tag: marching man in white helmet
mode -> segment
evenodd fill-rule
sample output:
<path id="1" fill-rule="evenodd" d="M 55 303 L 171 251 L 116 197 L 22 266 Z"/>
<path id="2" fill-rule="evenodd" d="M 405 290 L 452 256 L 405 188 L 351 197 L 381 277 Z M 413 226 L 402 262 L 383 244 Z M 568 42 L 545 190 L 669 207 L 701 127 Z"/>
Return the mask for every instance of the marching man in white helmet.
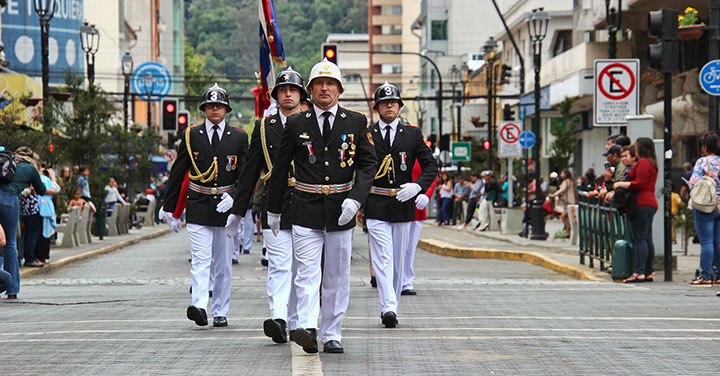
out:
<path id="1" fill-rule="evenodd" d="M 297 265 L 297 272 L 294 282 L 297 300 L 297 328 L 290 332 L 295 342 L 307 353 L 318 353 L 318 343 L 323 344 L 323 352 L 342 353 L 341 334 L 342 320 L 349 304 L 350 262 L 355 214 L 367 198 L 377 167 L 374 144 L 364 115 L 338 106 L 338 99 L 343 90 L 340 68 L 324 59 L 312 68 L 307 88 L 314 104 L 310 110 L 288 117 L 282 136 L 280 149 L 274 162 L 273 172 L 268 185 L 268 225 L 275 232 L 279 231 L 285 191 L 288 187 L 288 174 L 294 161 L 295 190 L 289 213 L 292 226 L 293 249 Z M 318 332 L 319 296 L 321 285 L 321 264 L 323 245 L 326 249 L 322 279 L 322 320 Z"/>

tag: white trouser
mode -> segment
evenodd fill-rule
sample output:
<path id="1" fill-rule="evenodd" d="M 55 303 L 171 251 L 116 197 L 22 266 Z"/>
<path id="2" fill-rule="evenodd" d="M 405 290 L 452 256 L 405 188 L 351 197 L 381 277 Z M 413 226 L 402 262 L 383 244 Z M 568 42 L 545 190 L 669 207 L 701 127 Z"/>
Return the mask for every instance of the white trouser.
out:
<path id="1" fill-rule="evenodd" d="M 492 207 L 489 201 L 485 199 L 482 199 L 481 203 L 480 203 L 478 212 L 479 214 L 479 222 L 482 224 L 488 224 L 490 221 L 490 211 Z"/>
<path id="2" fill-rule="evenodd" d="M 237 259 L 238 246 L 237 245 L 239 241 L 239 237 L 237 234 L 236 237 L 232 239 L 226 237 L 226 251 L 228 254 L 232 254 L 232 259 Z M 213 291 L 214 287 L 215 277 L 218 271 L 216 270 L 215 265 L 214 259 L 211 259 L 210 273 L 209 280 L 209 291 Z"/>
<path id="3" fill-rule="evenodd" d="M 288 303 L 292 289 L 292 265 L 293 261 L 292 246 L 292 231 L 288 230 L 280 230 L 276 236 L 272 234 L 271 230 L 267 229 L 263 231 L 263 237 L 266 246 L 268 262 L 267 285 L 267 292 L 269 305 L 272 319 L 281 319 L 287 322 L 289 313 L 294 311 L 296 307 L 289 307 Z"/>
<path id="4" fill-rule="evenodd" d="M 190 243 L 192 263 L 191 269 L 192 281 L 192 305 L 198 308 L 206 309 L 208 304 L 208 292 L 210 279 L 211 259 L 213 264 L 213 274 L 214 278 L 213 289 L 212 316 L 226 316 L 229 308 L 231 281 L 231 253 L 227 251 L 228 241 L 223 227 L 204 226 L 190 223 L 186 225 Z"/>
<path id="5" fill-rule="evenodd" d="M 245 214 L 241 222 L 241 242 L 240 246 L 241 246 L 243 250 L 250 250 L 252 245 L 254 232 L 255 232 L 255 223 L 252 217 L 252 210 L 248 209 Z"/>
<path id="6" fill-rule="evenodd" d="M 408 246 L 410 228 L 412 222 L 406 222 L 392 223 L 375 219 L 367 219 L 366 222 L 369 233 L 371 257 L 377 283 L 377 289 L 379 293 L 381 314 L 390 311 L 398 313 L 398 305 L 402 288 L 405 256 Z"/>
<path id="7" fill-rule="evenodd" d="M 293 247 L 297 265 L 297 273 L 294 280 L 297 300 L 297 327 L 306 329 L 317 328 L 319 305 L 319 290 L 322 278 L 322 319 L 318 339 L 319 343 L 323 344 L 331 340 L 341 340 L 341 332 L 342 320 L 349 304 L 350 278 L 350 264 L 352 248 L 352 229 L 341 231 L 329 232 L 293 225 L 292 229 Z M 324 273 L 321 274 L 321 261 L 323 245 L 325 245 Z"/>
<path id="8" fill-rule="evenodd" d="M 414 270 L 414 259 L 424 220 L 418 220 L 411 222 L 410 232 L 406 256 L 405 258 L 404 267 L 402 290 L 414 289 L 414 285 L 413 283 L 415 275 Z"/>

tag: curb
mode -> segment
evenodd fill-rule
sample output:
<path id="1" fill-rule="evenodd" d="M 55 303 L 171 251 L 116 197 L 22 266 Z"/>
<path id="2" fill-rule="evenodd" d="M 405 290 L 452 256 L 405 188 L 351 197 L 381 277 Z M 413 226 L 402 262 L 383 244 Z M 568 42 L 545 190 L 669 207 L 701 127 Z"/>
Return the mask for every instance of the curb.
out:
<path id="1" fill-rule="evenodd" d="M 26 268 L 20 271 L 20 279 L 35 275 L 48 272 L 72 263 L 88 259 L 100 255 L 112 252 L 128 246 L 136 244 L 141 241 L 151 239 L 170 233 L 170 228 L 165 228 L 160 230 L 134 238 L 126 240 L 97 249 L 89 251 L 79 254 L 63 258 L 47 264 L 43 267 L 39 268 Z"/>
<path id="2" fill-rule="evenodd" d="M 563 263 L 541 254 L 535 252 L 496 250 L 460 247 L 447 243 L 433 239 L 420 239 L 417 246 L 429 252 L 445 256 L 459 258 L 482 259 L 490 259 L 512 261 L 522 261 L 561 273 L 565 274 L 575 279 L 581 280 L 598 281 L 605 281 L 593 275 L 580 268 Z"/>

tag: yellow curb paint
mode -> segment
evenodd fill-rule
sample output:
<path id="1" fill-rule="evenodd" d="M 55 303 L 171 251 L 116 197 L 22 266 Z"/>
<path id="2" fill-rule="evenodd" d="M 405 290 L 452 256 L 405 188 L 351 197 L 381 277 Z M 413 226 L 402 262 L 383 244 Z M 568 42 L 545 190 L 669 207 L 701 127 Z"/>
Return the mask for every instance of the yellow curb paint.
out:
<path id="1" fill-rule="evenodd" d="M 522 261 L 561 273 L 565 274 L 575 279 L 582 280 L 603 281 L 603 279 L 593 276 L 580 268 L 563 263 L 539 253 L 533 252 L 483 249 L 475 248 L 460 247 L 434 239 L 421 239 L 418 243 L 418 247 L 427 251 L 444 256 L 459 258 L 486 259 L 490 259 L 512 261 Z"/>
<path id="2" fill-rule="evenodd" d="M 155 238 L 170 232 L 169 228 L 166 228 L 135 238 L 130 239 L 113 244 L 83 253 L 67 257 L 51 262 L 40 268 L 25 268 L 20 271 L 20 279 L 25 278 L 42 273 L 46 273 L 50 271 L 69 264 L 118 250 L 128 246 L 136 244 L 141 241 Z"/>

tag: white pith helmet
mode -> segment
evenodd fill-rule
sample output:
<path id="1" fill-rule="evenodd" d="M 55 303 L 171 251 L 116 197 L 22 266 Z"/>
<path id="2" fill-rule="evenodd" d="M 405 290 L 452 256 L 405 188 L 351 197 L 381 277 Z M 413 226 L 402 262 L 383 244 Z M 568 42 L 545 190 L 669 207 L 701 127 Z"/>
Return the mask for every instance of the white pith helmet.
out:
<path id="1" fill-rule="evenodd" d="M 323 58 L 323 60 L 313 66 L 310 73 L 309 80 L 306 87 L 309 91 L 311 88 L 311 86 L 314 79 L 320 77 L 327 77 L 335 79 L 338 82 L 340 89 L 341 94 L 344 91 L 342 78 L 341 73 L 339 67 L 335 64 L 327 60 L 327 58 Z"/>

